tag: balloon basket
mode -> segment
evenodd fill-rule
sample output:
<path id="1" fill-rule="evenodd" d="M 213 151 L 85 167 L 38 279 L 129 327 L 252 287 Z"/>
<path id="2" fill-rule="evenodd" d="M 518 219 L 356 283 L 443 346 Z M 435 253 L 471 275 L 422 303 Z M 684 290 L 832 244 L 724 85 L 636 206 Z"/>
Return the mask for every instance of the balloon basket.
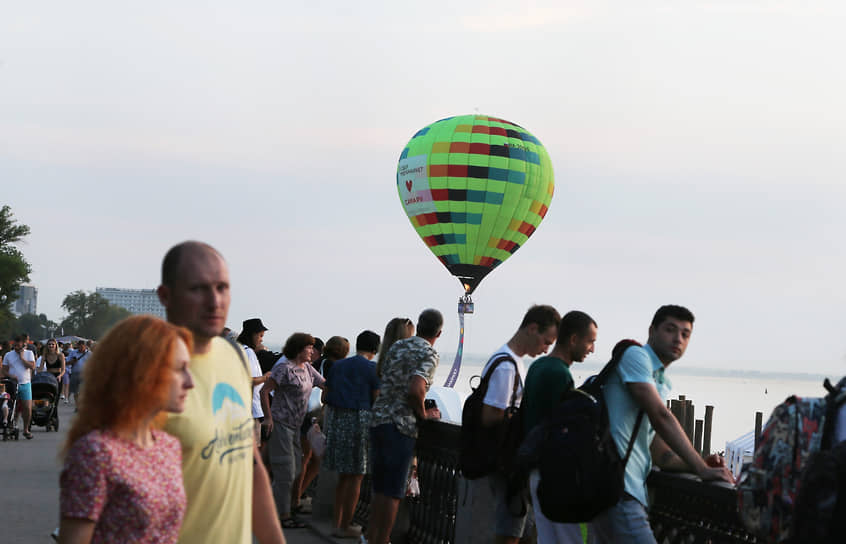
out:
<path id="1" fill-rule="evenodd" d="M 458 311 L 459 315 L 464 314 L 474 314 L 474 304 L 469 294 L 459 298 L 458 305 Z"/>

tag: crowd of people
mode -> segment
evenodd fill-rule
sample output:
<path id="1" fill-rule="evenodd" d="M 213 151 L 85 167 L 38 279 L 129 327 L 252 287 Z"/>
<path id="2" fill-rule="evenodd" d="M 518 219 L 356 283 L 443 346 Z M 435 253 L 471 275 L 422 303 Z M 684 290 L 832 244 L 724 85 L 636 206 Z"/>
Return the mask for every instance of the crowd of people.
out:
<path id="1" fill-rule="evenodd" d="M 23 427 L 23 435 L 27 440 L 34 437 L 31 431 L 32 409 L 33 399 L 31 385 L 33 376 L 40 372 L 48 372 L 56 378 L 59 391 L 59 400 L 67 404 L 77 401 L 83 374 L 83 369 L 96 343 L 90 340 L 80 340 L 61 344 L 53 337 L 44 342 L 33 342 L 27 333 L 22 333 L 4 342 L 0 348 L 0 358 L 2 362 L 0 369 L 0 379 L 7 378 L 14 380 L 18 404 Z M 11 398 L 12 391 L 8 391 L 5 383 L 3 396 Z M 5 415 L 1 424 L 7 425 L 7 419 Z M 8 400 L 3 405 L 8 411 Z"/>
<path id="2" fill-rule="evenodd" d="M 280 355 L 262 345 L 266 327 L 260 318 L 245 320 L 238 336 L 226 329 L 230 298 L 228 267 L 222 255 L 208 244 L 191 241 L 173 246 L 163 258 L 159 293 L 168 321 L 137 315 L 118 324 L 95 346 L 81 342 L 73 349 L 50 339 L 36 358 L 26 337 L 16 338 L 3 358 L 2 372 L 17 378 L 26 438 L 30 437 L 25 378 L 38 368 L 52 373 L 68 385 L 78 411 L 62 451 L 60 542 L 189 542 L 284 543 L 284 532 L 305 527 L 300 515 L 312 508 L 306 493 L 321 465 L 338 473 L 333 510 L 334 536 L 372 544 L 388 544 L 401 500 L 406 496 L 415 466 L 415 445 L 421 420 L 441 417 L 437 406 L 424 402 L 440 360 L 434 346 L 443 328 L 443 315 L 433 308 L 422 311 L 415 322 L 405 316 L 390 320 L 381 335 L 365 329 L 353 343 L 337 335 L 325 342 L 303 331 L 289 335 Z M 620 502 L 593 520 L 589 529 L 594 542 L 654 542 L 647 517 L 646 478 L 653 463 L 666 470 L 690 470 L 704 479 L 733 480 L 720 457 L 700 458 L 665 405 L 672 385 L 663 372 L 684 353 L 692 332 L 694 314 L 679 305 L 659 308 L 649 327 L 647 344 L 627 349 L 608 385 L 607 405 L 613 438 L 621 453 L 634 438 L 625 473 L 625 494 Z M 582 311 L 563 315 L 550 305 L 530 307 L 513 335 L 487 362 L 506 356 L 515 364 L 500 364 L 492 371 L 482 410 L 482 425 L 493 427 L 513 416 L 516 405 L 526 433 L 546 416 L 574 384 L 569 369 L 593 351 L 598 332 L 596 321 Z M 582 528 L 548 521 L 537 506 L 537 472 L 528 475 L 531 504 L 518 516 L 510 506 L 505 474 L 495 473 L 470 483 L 481 492 L 492 493 L 496 503 L 490 519 L 498 543 L 518 543 L 532 518 L 540 543 L 583 542 Z M 366 531 L 352 521 L 364 474 L 371 475 L 372 495 Z M 551 351 L 526 369 L 523 359 Z M 639 410 L 645 414 L 643 425 L 634 423 Z"/>
<path id="3" fill-rule="evenodd" d="M 211 245 L 187 241 L 170 249 L 163 259 L 159 295 L 168 319 L 136 315 L 115 325 L 97 344 L 82 342 L 64 346 L 52 338 L 39 347 L 23 335 L 4 345 L 2 375 L 14 378 L 26 438 L 31 437 L 31 398 L 26 386 L 37 372 L 50 372 L 64 385 L 61 401 L 73 402 L 76 413 L 61 450 L 59 542 L 249 542 L 285 543 L 284 531 L 305 527 L 299 515 L 312 508 L 306 493 L 322 462 L 339 474 L 334 508 L 335 536 L 367 542 L 388 542 L 400 500 L 404 497 L 413 460 L 417 419 L 439 417 L 439 410 L 423 407 L 439 359 L 433 347 L 444 323 L 438 310 L 423 310 L 415 326 L 409 317 L 389 321 L 382 336 L 367 329 L 353 343 L 338 335 L 323 341 L 300 331 L 289 336 L 280 355 L 262 345 L 266 328 L 259 317 L 244 321 L 239 335 L 225 330 L 230 300 L 228 269 L 224 259 Z M 366 535 L 352 520 L 363 476 L 373 474 L 373 501 Z"/>

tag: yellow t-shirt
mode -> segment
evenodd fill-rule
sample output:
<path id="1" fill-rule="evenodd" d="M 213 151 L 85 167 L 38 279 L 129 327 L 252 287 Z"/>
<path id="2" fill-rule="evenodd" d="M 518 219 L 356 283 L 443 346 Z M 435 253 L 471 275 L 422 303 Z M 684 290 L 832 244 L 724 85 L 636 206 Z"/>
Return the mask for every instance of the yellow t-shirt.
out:
<path id="1" fill-rule="evenodd" d="M 251 528 L 254 436 L 251 409 L 251 380 L 235 349 L 223 338 L 213 338 L 210 352 L 192 357 L 190 368 L 195 386 L 187 395 L 184 413 L 169 415 L 165 430 L 179 439 L 182 447 L 183 480 L 187 498 L 187 507 L 179 539 L 180 544 L 218 542 L 230 544 L 251 544 Z"/>

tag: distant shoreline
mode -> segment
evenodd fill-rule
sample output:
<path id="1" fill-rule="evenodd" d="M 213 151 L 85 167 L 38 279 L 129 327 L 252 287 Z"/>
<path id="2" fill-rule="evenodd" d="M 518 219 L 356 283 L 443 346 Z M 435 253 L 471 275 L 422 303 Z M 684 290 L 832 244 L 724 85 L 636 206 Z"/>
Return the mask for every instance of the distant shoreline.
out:
<path id="1" fill-rule="evenodd" d="M 817 380 L 821 385 L 825 378 L 829 378 L 834 384 L 846 374 L 846 366 L 841 375 L 829 375 L 822 373 L 813 373 L 768 371 L 711 368 L 679 364 L 670 366 L 669 375 L 687 375 L 707 377 L 743 378 L 747 379 L 770 380 L 778 379 L 806 381 L 812 382 Z M 591 361 L 572 366 L 571 371 L 574 375 L 595 374 L 603 367 L 604 363 Z M 465 354 L 461 367 L 482 367 L 489 357 Z M 451 366 L 455 354 L 442 354 L 440 366 Z"/>

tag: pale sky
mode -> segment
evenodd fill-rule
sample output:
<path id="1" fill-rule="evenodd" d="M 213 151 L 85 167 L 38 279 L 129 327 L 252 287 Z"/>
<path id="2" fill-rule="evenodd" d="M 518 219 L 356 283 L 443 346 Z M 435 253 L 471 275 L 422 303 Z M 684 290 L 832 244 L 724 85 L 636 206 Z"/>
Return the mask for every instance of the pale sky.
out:
<path id="1" fill-rule="evenodd" d="M 474 295 L 478 314 L 468 317 L 466 352 L 489 354 L 510 337 L 528 306 L 537 302 L 589 312 L 600 324 L 596 360 L 607 360 L 614 342 L 626 336 L 644 340 L 652 313 L 665 302 L 687 305 L 697 316 L 693 339 L 681 365 L 846 374 L 846 213 L 846 70 L 844 66 L 846 7 L 830 2 L 727 1 L 723 2 L 425 2 L 165 2 L 0 2 L 0 199 L 33 231 L 22 249 L 33 266 L 32 283 L 39 288 L 38 311 L 59 322 L 61 300 L 69 291 L 99 287 L 152 288 L 158 284 L 161 257 L 172 244 L 196 238 L 216 246 L 230 263 L 233 297 L 229 326 L 261 316 L 275 345 L 297 329 L 326 338 L 336 333 L 352 339 L 366 327 L 381 334 L 388 319 L 437 306 L 447 317 L 438 345 L 445 366 L 451 363 L 459 335 L 455 305 L 462 288 L 416 236 L 396 196 L 397 157 L 416 130 L 443 117 L 478 112 L 508 119 L 525 127 L 544 143 L 554 164 L 556 191 L 546 218 L 526 245 L 484 280 Z"/>

